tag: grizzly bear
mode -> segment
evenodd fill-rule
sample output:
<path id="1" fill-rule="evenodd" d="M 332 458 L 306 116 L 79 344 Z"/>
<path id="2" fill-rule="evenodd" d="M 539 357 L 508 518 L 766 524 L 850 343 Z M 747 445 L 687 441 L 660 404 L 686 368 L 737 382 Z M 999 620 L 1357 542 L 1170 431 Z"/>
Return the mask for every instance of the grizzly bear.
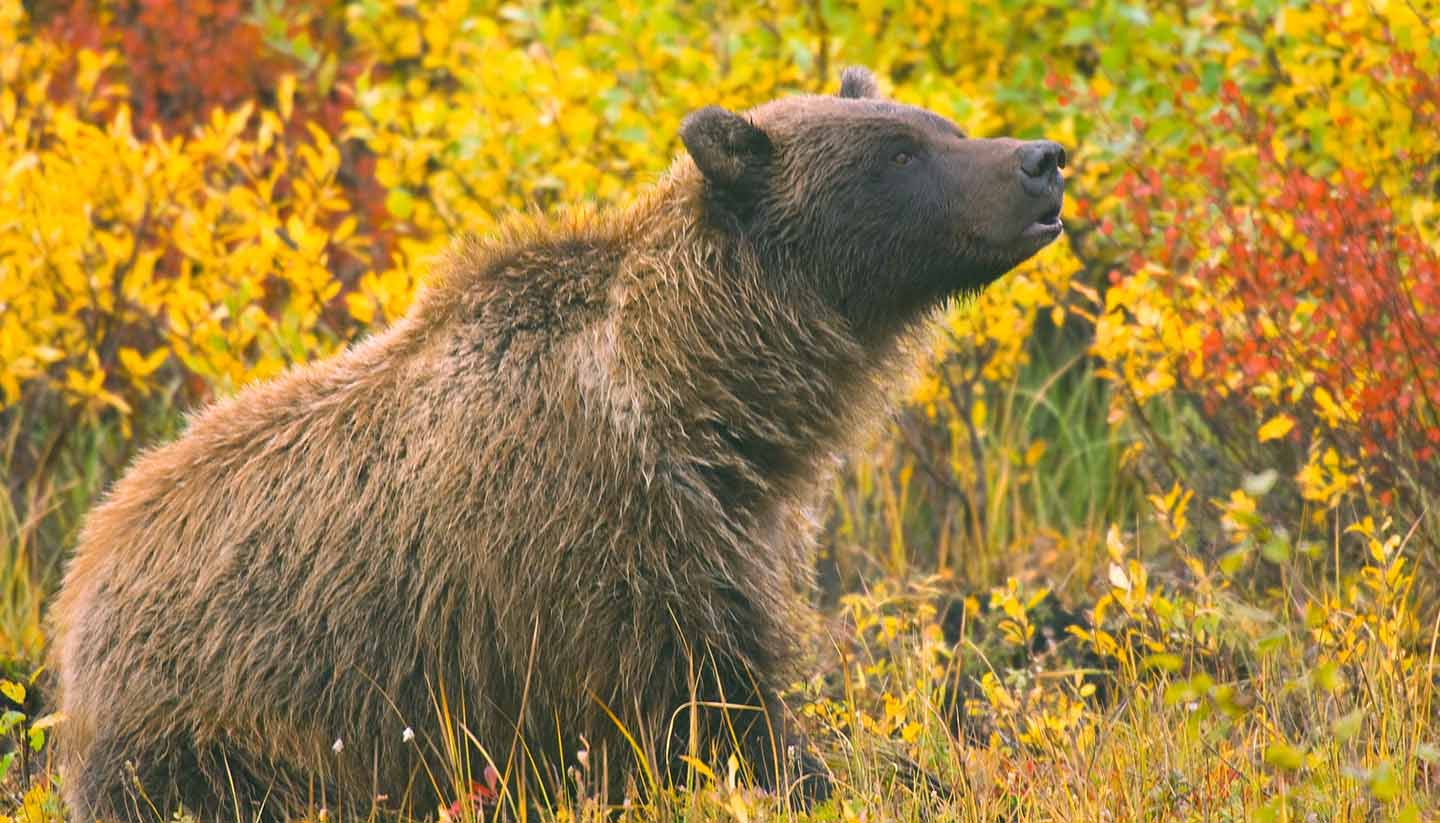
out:
<path id="1" fill-rule="evenodd" d="M 683 776 L 686 763 L 737 754 L 756 783 L 802 804 L 827 795 L 830 777 L 779 699 L 805 639 L 817 517 L 837 455 L 875 418 L 908 338 L 949 297 L 979 290 L 1059 236 L 1065 154 L 1055 143 L 969 138 L 941 115 L 881 98 L 868 71 L 848 69 L 838 95 L 785 97 L 741 114 L 710 106 L 687 116 L 679 135 L 687 152 L 654 187 L 622 211 L 516 218 L 490 240 L 460 240 L 399 323 L 338 355 L 244 390 L 195 416 L 181 439 L 144 455 L 89 516 L 52 613 L 62 709 L 62 787 L 75 819 L 154 819 L 182 806 L 205 820 L 283 818 L 311 811 L 430 814 L 468 789 L 468 779 L 527 804 L 577 790 L 620 792 Z"/>

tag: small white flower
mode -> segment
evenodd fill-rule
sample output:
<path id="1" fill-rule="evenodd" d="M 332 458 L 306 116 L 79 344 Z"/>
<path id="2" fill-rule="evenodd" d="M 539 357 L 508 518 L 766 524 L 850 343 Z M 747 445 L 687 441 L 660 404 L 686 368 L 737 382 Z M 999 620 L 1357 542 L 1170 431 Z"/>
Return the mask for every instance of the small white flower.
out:
<path id="1" fill-rule="evenodd" d="M 409 743 L 414 740 L 415 736 L 413 729 L 407 726 L 403 731 L 402 736 L 402 742 Z"/>
<path id="2" fill-rule="evenodd" d="M 344 748 L 344 744 L 342 738 L 337 737 L 332 746 L 333 751 L 337 754 L 343 753 Z"/>

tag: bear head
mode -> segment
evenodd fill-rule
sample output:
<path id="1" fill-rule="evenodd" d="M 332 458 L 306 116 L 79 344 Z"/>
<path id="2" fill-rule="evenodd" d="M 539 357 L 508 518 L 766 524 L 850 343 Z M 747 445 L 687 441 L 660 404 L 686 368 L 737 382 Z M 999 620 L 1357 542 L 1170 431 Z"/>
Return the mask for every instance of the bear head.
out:
<path id="1" fill-rule="evenodd" d="M 975 292 L 1039 251 L 1060 235 L 1065 152 L 1056 142 L 969 138 L 948 119 L 924 109 L 881 98 L 870 72 L 852 67 L 844 72 L 839 95 L 785 97 L 740 114 L 712 106 L 695 111 L 682 122 L 680 135 L 703 180 L 702 200 L 707 222 L 740 237 L 755 253 L 777 287 L 813 289 L 864 338 L 883 339 L 951 296 Z"/>

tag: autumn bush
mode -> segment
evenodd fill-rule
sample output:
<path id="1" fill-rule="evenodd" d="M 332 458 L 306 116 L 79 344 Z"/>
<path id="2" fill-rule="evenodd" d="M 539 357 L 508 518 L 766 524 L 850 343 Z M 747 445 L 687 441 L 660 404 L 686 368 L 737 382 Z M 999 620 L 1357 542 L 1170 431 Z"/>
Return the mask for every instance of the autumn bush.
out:
<path id="1" fill-rule="evenodd" d="M 810 678 L 792 690 L 840 778 L 841 792 L 813 819 L 1428 819 L 1440 810 L 1435 682 L 1440 393 L 1440 11 L 1431 0 L 1255 4 L 1037 0 L 714 3 L 257 0 L 0 0 L 0 556 L 0 815 L 32 822 L 63 817 L 46 762 L 65 721 L 46 710 L 43 606 L 84 512 L 141 448 L 176 435 L 195 406 L 335 350 L 404 313 L 431 259 L 460 231 L 487 232 L 513 210 L 620 201 L 659 176 L 676 153 L 679 119 L 702 104 L 742 107 L 782 94 L 831 90 L 842 64 L 871 65 L 895 97 L 945 113 L 972 133 L 1054 138 L 1070 149 L 1065 243 L 975 297 L 947 307 L 888 431 L 855 455 L 837 480 L 819 566 L 825 627 Z M 743 763 L 697 764 L 688 788 L 624 810 L 631 819 L 781 819 L 776 802 L 745 787 Z M 559 816 L 600 820 L 603 811 L 581 802 Z"/>
<path id="2" fill-rule="evenodd" d="M 1386 47 L 1381 54 L 1354 58 L 1342 106 L 1331 87 L 1257 97 L 1235 80 L 1222 80 L 1218 103 L 1196 111 L 1183 97 L 1201 81 L 1182 76 L 1174 104 L 1192 124 L 1190 134 L 1171 158 L 1123 173 L 1113 190 L 1118 214 L 1111 219 L 1133 250 L 1125 266 L 1108 271 L 1107 312 L 1098 325 L 1096 350 L 1120 366 L 1107 373 L 1124 388 L 1114 414 L 1135 413 L 1145 428 L 1145 408 L 1157 396 L 1188 405 L 1203 449 L 1160 449 L 1166 479 L 1209 474 L 1197 488 L 1209 496 L 1225 493 L 1222 484 L 1263 472 L 1287 477 L 1266 503 L 1272 513 L 1307 517 L 1309 527 L 1337 531 L 1365 515 L 1416 524 L 1429 545 L 1437 538 L 1428 517 L 1440 488 L 1436 464 L 1440 414 L 1436 337 L 1440 324 L 1436 203 L 1440 154 L 1440 74 L 1422 67 L 1427 57 L 1382 17 L 1326 34 L 1327 41 L 1364 43 L 1367 36 Z M 1324 107 L 1332 119 L 1303 124 L 1283 107 L 1301 101 Z M 1362 145 L 1387 146 L 1385 157 L 1341 151 L 1340 145 Z M 1375 101 L 1390 103 L 1370 127 L 1356 122 Z M 1341 6 L 1330 6 L 1331 19 L 1341 19 Z"/>

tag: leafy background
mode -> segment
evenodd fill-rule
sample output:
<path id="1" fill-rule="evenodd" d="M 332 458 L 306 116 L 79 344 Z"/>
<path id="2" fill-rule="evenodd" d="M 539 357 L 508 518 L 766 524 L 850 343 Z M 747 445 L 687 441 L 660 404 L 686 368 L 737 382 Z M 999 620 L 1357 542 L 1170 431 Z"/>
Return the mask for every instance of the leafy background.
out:
<path id="1" fill-rule="evenodd" d="M 1067 239 L 970 302 L 948 309 L 885 436 L 859 450 L 837 483 L 820 566 L 825 624 L 810 679 L 792 690 L 842 787 L 814 820 L 964 819 L 1425 820 L 1440 810 L 1436 693 L 1440 364 L 1440 9 L 1432 2 L 1010 0 L 723 3 L 221 0 L 0 0 L 0 628 L 1 810 L 9 820 L 61 820 L 48 738 L 64 721 L 46 708 L 44 607 L 85 511 L 139 450 L 174 436 L 197 405 L 336 350 L 404 312 L 431 259 L 460 231 L 486 232 L 518 208 L 622 202 L 659 175 L 678 152 L 678 121 L 702 104 L 743 108 L 786 93 L 832 91 L 843 64 L 872 66 L 894 97 L 950 116 L 973 134 L 1055 138 L 1071 150 Z M 745 763 L 697 763 L 690 783 L 620 812 L 633 819 L 770 819 L 784 816 L 774 798 L 746 788 Z M 496 802 L 455 767 L 452 817 L 494 814 Z M 618 798 L 580 798 L 558 817 L 599 820 Z"/>

